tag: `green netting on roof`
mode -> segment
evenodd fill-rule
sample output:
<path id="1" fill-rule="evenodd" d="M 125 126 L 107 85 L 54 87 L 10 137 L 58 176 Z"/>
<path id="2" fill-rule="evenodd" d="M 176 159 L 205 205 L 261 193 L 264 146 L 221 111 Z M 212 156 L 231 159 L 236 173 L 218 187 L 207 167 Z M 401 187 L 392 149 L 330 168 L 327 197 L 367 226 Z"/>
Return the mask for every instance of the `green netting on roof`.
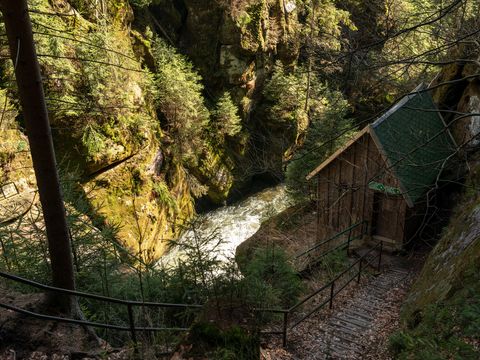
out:
<path id="1" fill-rule="evenodd" d="M 431 189 L 450 155 L 455 151 L 455 145 L 439 114 L 431 96 L 426 92 L 420 92 L 407 96 L 380 118 L 372 124 L 374 131 L 381 143 L 394 171 L 411 201 L 415 202 Z"/>

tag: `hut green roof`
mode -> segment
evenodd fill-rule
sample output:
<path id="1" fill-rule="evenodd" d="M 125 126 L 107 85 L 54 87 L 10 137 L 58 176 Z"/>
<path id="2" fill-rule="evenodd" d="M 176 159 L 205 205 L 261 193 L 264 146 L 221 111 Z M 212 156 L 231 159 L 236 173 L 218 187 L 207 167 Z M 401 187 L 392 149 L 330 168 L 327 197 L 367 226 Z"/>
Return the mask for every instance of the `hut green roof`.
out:
<path id="1" fill-rule="evenodd" d="M 456 150 L 456 145 L 430 94 L 424 90 L 424 86 L 420 86 L 412 93 L 405 97 L 371 125 L 373 132 L 381 146 L 384 156 L 388 159 L 387 163 L 402 185 L 402 191 L 410 204 L 416 203 L 435 183 L 451 156 Z"/>

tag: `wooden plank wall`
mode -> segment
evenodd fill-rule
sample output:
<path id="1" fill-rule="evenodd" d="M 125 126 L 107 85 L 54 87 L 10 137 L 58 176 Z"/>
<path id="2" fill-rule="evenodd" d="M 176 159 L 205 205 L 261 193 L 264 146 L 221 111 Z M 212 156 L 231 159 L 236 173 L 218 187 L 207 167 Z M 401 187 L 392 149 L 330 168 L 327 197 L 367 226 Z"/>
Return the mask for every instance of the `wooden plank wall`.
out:
<path id="1" fill-rule="evenodd" d="M 317 174 L 317 182 L 318 188 L 317 195 L 318 223 L 317 240 L 321 240 L 333 235 L 362 220 L 366 220 L 372 223 L 373 201 L 373 191 L 369 189 L 368 185 L 370 181 L 374 180 L 390 186 L 398 186 L 396 178 L 389 172 L 382 176 L 378 175 L 383 173 L 387 167 L 371 136 L 367 133 L 359 139 Z M 397 226 L 403 226 L 403 215 L 398 214 L 400 218 Z M 357 229 L 352 235 L 358 235 L 361 230 Z"/>

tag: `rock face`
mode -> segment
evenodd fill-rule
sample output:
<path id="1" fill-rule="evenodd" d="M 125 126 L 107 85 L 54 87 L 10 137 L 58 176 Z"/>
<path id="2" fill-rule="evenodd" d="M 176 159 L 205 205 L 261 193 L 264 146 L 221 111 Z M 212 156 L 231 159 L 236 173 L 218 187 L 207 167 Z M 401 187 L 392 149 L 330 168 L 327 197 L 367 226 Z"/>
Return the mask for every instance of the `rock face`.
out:
<path id="1" fill-rule="evenodd" d="M 462 119 L 454 126 L 455 132 L 455 136 L 459 144 L 465 144 L 466 148 L 472 151 L 480 145 L 480 139 L 478 136 L 480 133 L 480 83 L 477 79 L 468 84 L 463 94 L 458 107 L 458 111 L 466 114 L 471 113 L 476 115 L 469 116 Z"/>
<path id="2" fill-rule="evenodd" d="M 216 97 L 226 90 L 230 91 L 234 101 L 237 105 L 248 135 L 240 142 L 227 144 L 230 155 L 225 164 L 233 179 L 232 186 L 240 187 L 249 181 L 251 174 L 269 173 L 280 177 L 283 157 L 297 140 L 296 129 L 281 123 L 267 122 L 264 115 L 257 106 L 261 99 L 261 91 L 276 61 L 280 61 L 286 66 L 294 66 L 299 55 L 300 41 L 300 25 L 296 7 L 292 6 L 294 2 L 288 2 L 289 12 L 285 11 L 286 5 L 283 0 L 239 0 L 234 2 L 187 0 L 164 0 L 160 5 L 151 7 L 151 16 L 161 23 L 169 37 L 191 60 L 200 73 L 204 81 L 208 98 Z M 215 202 L 226 195 L 228 191 L 209 191 Z M 209 177 L 208 173 L 203 177 Z"/>
<path id="3" fill-rule="evenodd" d="M 294 62 L 298 56 L 299 46 L 298 42 L 299 34 L 297 14 L 295 8 L 286 14 L 284 0 L 240 0 L 230 3 L 219 1 L 182 0 L 172 1 L 164 0 L 165 6 L 152 7 L 152 13 L 162 19 L 182 19 L 180 24 L 170 24 L 169 28 L 174 30 L 170 37 L 177 39 L 179 45 L 199 69 L 206 82 L 215 89 L 219 84 L 226 86 L 245 84 L 264 73 L 268 64 L 272 65 L 277 58 L 288 64 Z"/>
<path id="4" fill-rule="evenodd" d="M 93 2 L 78 0 L 34 0 L 28 3 L 37 13 L 31 14 L 38 32 L 35 37 L 39 54 L 55 53 L 58 58 L 40 57 L 58 161 L 70 180 L 74 179 L 83 195 L 91 205 L 88 215 L 96 227 L 104 223 L 119 225 L 118 237 L 147 260 L 157 258 L 164 252 L 166 242 L 178 236 L 184 223 L 194 215 L 196 199 L 202 198 L 213 204 L 223 204 L 234 190 L 239 191 L 247 186 L 254 175 L 267 173 L 280 176 L 285 155 L 298 139 L 296 127 L 264 120 L 257 106 L 262 96 L 261 90 L 276 61 L 281 61 L 287 67 L 295 64 L 299 54 L 300 30 L 297 11 L 292 1 L 285 4 L 283 0 L 240 0 L 232 2 L 193 0 L 162 0 L 146 8 L 130 6 L 139 2 L 123 0 L 105 0 Z M 202 78 L 203 93 L 206 111 L 212 110 L 217 99 L 228 90 L 241 118 L 241 132 L 235 136 L 227 136 L 221 141 L 205 143 L 196 162 L 189 162 L 174 154 L 175 139 L 170 134 L 170 129 L 157 105 L 156 94 L 152 90 L 156 69 L 152 46 L 155 33 L 188 57 Z M 13 182 L 23 190 L 36 189 L 32 170 L 11 171 L 12 167 L 29 169 L 30 164 L 28 144 L 13 115 L 9 121 L 11 128 L 2 127 L 0 151 L 0 174 L 2 183 Z M 8 63 L 2 70 L 8 82 L 14 82 Z M 8 95 L 13 104 L 16 94 L 12 91 Z M 48 16 L 59 12 L 69 16 Z"/>
<path id="5" fill-rule="evenodd" d="M 434 97 L 440 108 L 453 110 L 458 112 L 459 114 L 444 113 L 443 115 L 452 132 L 457 143 L 460 147 L 462 151 L 468 152 L 475 151 L 480 143 L 479 139 L 480 131 L 480 83 L 476 75 L 478 72 L 478 66 L 474 64 L 476 60 L 475 56 L 476 52 L 469 48 L 465 44 L 453 50 L 452 58 L 460 58 L 471 59 L 473 63 L 455 63 L 445 67 L 432 84 L 433 87 L 438 86 L 434 92 Z M 472 116 L 462 116 L 460 115 L 472 113 Z"/>
<path id="6" fill-rule="evenodd" d="M 480 199 L 475 190 L 467 191 L 464 201 L 458 207 L 441 239 L 429 256 L 420 276 L 414 285 L 405 307 L 405 314 L 410 315 L 416 311 L 424 309 L 428 305 L 442 302 L 452 296 L 457 290 L 463 286 L 462 281 L 466 273 L 474 269 L 480 270 Z M 480 167 L 477 162 L 471 182 L 467 185 L 478 188 L 478 177 L 480 173 Z"/>

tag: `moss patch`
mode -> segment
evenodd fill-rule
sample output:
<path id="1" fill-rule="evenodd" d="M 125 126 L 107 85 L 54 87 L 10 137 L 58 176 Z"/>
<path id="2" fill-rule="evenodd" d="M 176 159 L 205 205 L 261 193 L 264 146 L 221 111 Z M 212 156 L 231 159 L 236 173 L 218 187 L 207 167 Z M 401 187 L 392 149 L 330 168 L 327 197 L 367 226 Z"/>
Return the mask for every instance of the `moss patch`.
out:
<path id="1" fill-rule="evenodd" d="M 478 359 L 480 355 L 480 263 L 477 258 L 476 263 L 464 273 L 462 277 L 453 289 L 449 293 L 446 300 L 430 304 L 419 311 L 413 313 L 407 319 L 407 326 L 405 330 L 395 333 L 390 339 L 390 347 L 397 359 L 416 359 L 420 360 L 429 359 Z"/>

